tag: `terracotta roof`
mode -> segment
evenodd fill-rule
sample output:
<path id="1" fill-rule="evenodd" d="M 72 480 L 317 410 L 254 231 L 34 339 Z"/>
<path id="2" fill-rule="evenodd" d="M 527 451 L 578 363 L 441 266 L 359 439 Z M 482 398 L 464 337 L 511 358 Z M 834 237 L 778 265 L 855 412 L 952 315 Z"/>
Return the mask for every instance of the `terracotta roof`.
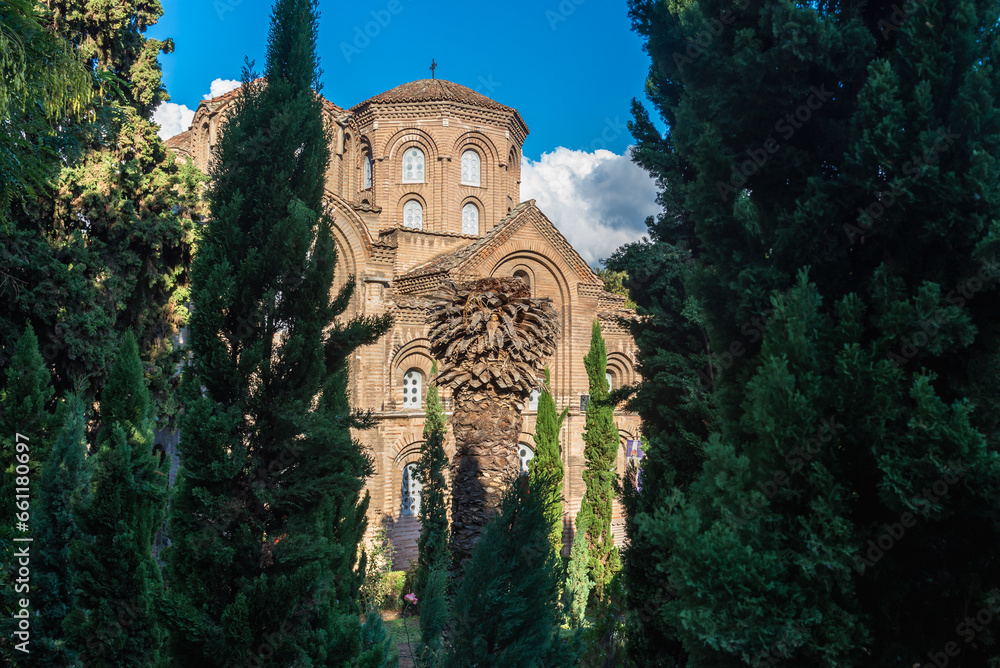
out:
<path id="1" fill-rule="evenodd" d="M 423 79 L 406 83 L 379 94 L 352 107 L 352 111 L 366 104 L 416 102 L 445 101 L 458 102 L 503 111 L 516 111 L 512 108 L 499 103 L 465 86 L 445 80 L 431 79 Z"/>
<path id="2" fill-rule="evenodd" d="M 482 237 L 470 244 L 454 251 L 443 254 L 403 274 L 399 279 L 410 279 L 435 274 L 448 273 L 457 268 L 462 271 L 460 266 L 468 262 L 473 256 L 480 255 L 485 256 L 504 244 L 528 223 L 535 224 L 552 245 L 562 254 L 568 265 L 574 269 L 583 283 L 600 290 L 603 286 L 603 282 L 570 244 L 562 234 L 537 206 L 534 198 L 519 204 Z"/>
<path id="3" fill-rule="evenodd" d="M 453 268 L 495 239 L 506 240 L 505 230 L 510 227 L 521 212 L 534 205 L 535 200 L 529 200 L 519 204 L 484 235 L 472 243 L 457 250 L 439 256 L 407 272 L 400 278 L 408 278 L 446 272 Z"/>
<path id="4" fill-rule="evenodd" d="M 165 140 L 164 145 L 169 149 L 190 153 L 191 149 L 190 142 L 193 137 L 193 132 L 189 129 Z"/>

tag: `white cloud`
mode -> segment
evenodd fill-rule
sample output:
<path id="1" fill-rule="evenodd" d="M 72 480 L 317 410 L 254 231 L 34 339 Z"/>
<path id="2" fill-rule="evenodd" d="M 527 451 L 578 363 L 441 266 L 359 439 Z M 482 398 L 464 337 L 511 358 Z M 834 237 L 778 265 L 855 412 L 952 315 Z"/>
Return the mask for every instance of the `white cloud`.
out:
<path id="1" fill-rule="evenodd" d="M 521 200 L 535 199 L 539 207 L 588 263 L 593 266 L 623 244 L 638 240 L 647 233 L 645 218 L 661 210 L 655 199 L 657 191 L 655 182 L 646 171 L 634 164 L 629 157 L 630 149 L 623 156 L 604 149 L 589 152 L 557 147 L 553 152 L 543 153 L 538 162 L 522 157 L 521 184 Z"/>
<path id="2" fill-rule="evenodd" d="M 212 81 L 210 85 L 210 92 L 202 97 L 207 100 L 224 94 L 241 86 L 241 81 L 235 80 L 228 80 L 219 78 Z"/>
<path id="3" fill-rule="evenodd" d="M 158 134 L 161 139 L 165 140 L 187 130 L 193 119 L 194 111 L 184 105 L 167 102 L 163 102 L 154 110 L 152 120 L 160 126 Z"/>
<path id="4" fill-rule="evenodd" d="M 165 140 L 189 129 L 195 112 L 185 105 L 168 102 L 163 102 L 153 111 L 153 121 L 161 125 L 158 134 L 161 139 Z M 209 93 L 203 95 L 203 99 L 210 99 L 226 93 L 239 87 L 242 83 L 237 80 L 228 80 L 219 78 L 211 81 Z"/>

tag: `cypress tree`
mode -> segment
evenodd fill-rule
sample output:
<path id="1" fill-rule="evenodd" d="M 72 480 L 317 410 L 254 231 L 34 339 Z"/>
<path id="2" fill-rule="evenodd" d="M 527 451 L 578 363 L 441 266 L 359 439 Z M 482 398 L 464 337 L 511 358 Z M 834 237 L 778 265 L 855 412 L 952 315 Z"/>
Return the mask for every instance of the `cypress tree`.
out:
<path id="1" fill-rule="evenodd" d="M 550 540 L 557 554 L 561 554 L 563 546 L 563 516 L 562 489 L 564 473 L 559 442 L 559 434 L 563 421 L 569 410 L 567 406 L 560 415 L 550 391 L 550 372 L 547 367 L 544 372 L 544 384 L 539 397 L 534 438 L 535 448 L 535 456 L 529 463 L 529 475 L 535 488 L 540 490 L 545 497 L 545 513 L 550 525 Z M 541 480 L 552 481 L 548 488 L 541 487 Z"/>
<path id="2" fill-rule="evenodd" d="M 150 666 L 158 662 L 164 635 L 154 608 L 163 588 L 159 567 L 152 551 L 155 535 L 164 520 L 167 489 L 167 473 L 158 469 L 159 459 L 152 453 L 153 439 L 149 396 L 135 338 L 128 332 L 123 338 L 108 379 L 101 406 L 101 425 L 96 442 L 97 452 L 90 461 L 92 483 L 89 495 L 78 508 L 77 521 L 81 538 L 70 545 L 73 585 L 79 590 L 75 608 L 64 623 L 70 647 L 89 666 Z"/>
<path id="3" fill-rule="evenodd" d="M 6 367 L 4 388 L 0 391 L 0 421 L 2 445 L 0 492 L 0 511 L 6 519 L 0 525 L 0 586 L 2 590 L 4 615 L 0 623 L 0 645 L 8 656 L 15 656 L 11 641 L 14 624 L 12 616 L 16 610 L 17 600 L 13 585 L 17 565 L 13 558 L 13 548 L 15 504 L 15 488 L 25 486 L 16 484 L 18 476 L 15 466 L 22 463 L 15 458 L 27 454 L 29 487 L 35 487 L 48 449 L 48 436 L 52 417 L 47 406 L 52 398 L 51 375 L 44 363 L 33 328 L 29 324 L 12 347 L 10 364 Z M 28 439 L 17 439 L 18 432 Z"/>
<path id="4" fill-rule="evenodd" d="M 660 196 L 667 210 L 646 220 L 650 239 L 620 247 L 606 262 L 607 266 L 626 273 L 629 293 L 636 302 L 638 318 L 623 320 L 639 349 L 636 368 L 642 379 L 629 398 L 629 407 L 641 416 L 643 457 L 637 475 L 641 475 L 641 494 L 630 479 L 621 481 L 620 497 L 624 512 L 627 541 L 622 554 L 622 576 L 626 613 L 625 633 L 629 656 L 640 666 L 682 665 L 686 655 L 674 628 L 665 620 L 663 606 L 672 596 L 673 588 L 666 575 L 651 566 L 662 559 L 663 546 L 654 546 L 639 529 L 636 519 L 664 505 L 675 489 L 685 490 L 700 472 L 703 459 L 702 442 L 719 426 L 712 393 L 715 371 L 706 345 L 707 335 L 700 312 L 687 287 L 698 248 L 690 220 L 676 215 L 669 191 Z M 664 174 L 646 140 L 652 125 L 641 112 L 632 128 L 641 148 L 633 152 L 634 160 L 658 178 Z M 663 178 L 659 179 L 669 189 L 676 180 Z"/>
<path id="5" fill-rule="evenodd" d="M 72 395 L 62 407 L 62 428 L 57 436 L 41 476 L 36 517 L 34 572 L 33 603 L 38 614 L 33 623 L 34 637 L 31 644 L 31 665 L 55 668 L 76 665 L 77 654 L 68 644 L 62 629 L 62 622 L 75 607 L 76 599 L 70 557 L 70 545 L 82 537 L 73 511 L 81 502 L 88 488 L 86 460 L 85 415 L 83 402 Z"/>
<path id="6" fill-rule="evenodd" d="M 316 50 L 318 11 L 314 0 L 278 0 L 273 8 L 263 79 L 247 70 L 214 154 L 210 192 L 211 217 L 192 268 L 191 363 L 181 380 L 187 408 L 181 423 L 181 471 L 171 508 L 171 545 L 167 550 L 169 597 L 164 612 L 171 630 L 170 655 L 179 666 L 233 666 L 344 665 L 364 658 L 359 615 L 357 558 L 368 500 L 360 498 L 363 482 L 374 470 L 349 430 L 369 423 L 351 412 L 346 396 L 348 356 L 355 347 L 374 342 L 390 325 L 388 317 L 333 324 L 350 303 L 354 281 L 331 299 L 335 257 L 331 223 L 322 202 L 331 138 L 323 123 Z"/>
<path id="7" fill-rule="evenodd" d="M 413 591 L 421 601 L 425 601 L 425 588 L 432 571 L 439 568 L 447 568 L 450 552 L 448 546 L 449 531 L 445 495 L 447 487 L 444 471 L 448 463 L 444 448 L 444 440 L 446 432 L 446 418 L 437 386 L 432 384 L 426 392 L 425 423 L 423 432 L 424 442 L 421 447 L 421 456 L 418 467 L 421 484 L 420 513 L 421 530 L 417 543 L 418 551 L 418 567 Z M 432 366 L 432 377 L 437 375 L 437 363 Z"/>
<path id="8" fill-rule="evenodd" d="M 546 519 L 544 497 L 522 477 L 513 483 L 504 494 L 499 512 L 486 526 L 465 568 L 462 581 L 456 594 L 449 636 L 450 646 L 442 664 L 447 667 L 482 666 L 573 665 L 572 649 L 561 642 L 557 620 L 559 569 L 558 558 L 549 541 L 549 525 Z"/>
<path id="9" fill-rule="evenodd" d="M 590 593 L 594 586 L 594 582 L 589 575 L 590 554 L 587 536 L 590 520 L 590 514 L 588 510 L 583 509 L 577 514 L 575 530 L 567 571 L 565 590 L 565 596 L 566 602 L 564 606 L 568 622 L 575 627 L 579 627 L 584 620 Z"/>
<path id="10" fill-rule="evenodd" d="M 652 58 L 649 85 L 670 137 L 650 144 L 678 166 L 673 183 L 701 247 L 690 287 L 704 318 L 715 367 L 714 394 L 719 406 L 719 431 L 706 442 L 704 470 L 688 488 L 637 522 L 661 557 L 649 564 L 677 584 L 666 615 L 698 665 L 944 665 L 948 643 L 958 642 L 962 665 L 985 666 L 997 656 L 988 633 L 955 634 L 973 612 L 987 609 L 997 584 L 998 436 L 998 253 L 1000 122 L 995 32 L 1000 12 L 994 3 L 928 1 L 917 3 L 701 3 L 631 2 L 632 16 Z M 695 52 L 687 47 L 713 20 L 722 27 Z"/>
<path id="11" fill-rule="evenodd" d="M 619 441 L 619 434 L 613 418 L 614 405 L 608 400 L 609 390 L 606 376 L 607 353 L 599 322 L 595 319 L 593 323 L 591 347 L 584 359 L 589 381 L 590 398 L 586 409 L 585 430 L 583 436 L 586 467 L 583 473 L 586 490 L 580 507 L 589 519 L 586 532 L 589 550 L 589 570 L 597 599 L 603 599 L 604 588 L 620 568 L 619 556 L 611 532 L 612 504 L 615 494 L 616 471 L 615 464 Z"/>

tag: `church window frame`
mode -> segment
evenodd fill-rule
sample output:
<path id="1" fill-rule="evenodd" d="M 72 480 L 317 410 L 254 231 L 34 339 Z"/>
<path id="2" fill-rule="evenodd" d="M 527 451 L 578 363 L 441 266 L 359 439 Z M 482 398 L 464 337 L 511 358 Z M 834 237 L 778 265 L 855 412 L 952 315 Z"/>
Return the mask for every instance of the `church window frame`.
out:
<path id="1" fill-rule="evenodd" d="M 535 456 L 534 449 L 529 444 L 522 442 L 518 442 L 518 454 L 520 466 L 519 473 L 520 476 L 528 475 L 530 462 Z"/>
<path id="2" fill-rule="evenodd" d="M 462 208 L 462 233 L 468 235 L 480 235 L 480 225 L 481 213 L 480 208 L 474 201 L 467 201 Z"/>
<path id="3" fill-rule="evenodd" d="M 402 183 L 425 183 L 426 165 L 426 159 L 424 151 L 419 146 L 409 146 L 402 152 L 401 161 L 401 171 Z"/>
<path id="4" fill-rule="evenodd" d="M 370 152 L 366 150 L 363 155 L 362 161 L 363 163 L 363 189 L 369 189 L 373 187 L 374 167 L 372 157 Z"/>
<path id="5" fill-rule="evenodd" d="M 482 158 L 480 154 L 476 149 L 468 148 L 462 152 L 461 159 L 461 184 L 466 186 L 477 187 L 481 187 L 482 179 Z"/>
<path id="6" fill-rule="evenodd" d="M 411 462 L 404 466 L 402 472 L 400 507 L 400 516 L 415 517 L 419 516 L 421 503 L 422 488 L 422 484 L 419 478 L 418 462 Z"/>
<path id="7" fill-rule="evenodd" d="M 414 367 L 409 369 L 403 374 L 402 385 L 402 408 L 405 410 L 418 410 L 422 408 L 424 373 L 419 369 Z"/>
<path id="8" fill-rule="evenodd" d="M 424 213 L 422 202 L 418 199 L 412 198 L 406 201 L 402 208 L 402 225 L 404 228 L 422 230 Z"/>

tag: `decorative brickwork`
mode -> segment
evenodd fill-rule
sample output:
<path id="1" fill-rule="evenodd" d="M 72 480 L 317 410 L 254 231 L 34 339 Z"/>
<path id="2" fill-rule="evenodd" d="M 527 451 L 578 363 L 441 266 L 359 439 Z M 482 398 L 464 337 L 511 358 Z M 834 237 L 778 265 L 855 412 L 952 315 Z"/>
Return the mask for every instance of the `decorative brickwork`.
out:
<path id="1" fill-rule="evenodd" d="M 583 359 L 589 348 L 592 319 L 600 317 L 608 349 L 608 372 L 615 388 L 636 382 L 634 343 L 617 318 L 636 316 L 624 307 L 624 298 L 604 292 L 603 283 L 532 200 L 520 203 L 520 158 L 528 128 L 517 111 L 456 83 L 426 79 L 405 84 L 346 109 L 324 100 L 324 115 L 332 133 L 325 205 L 334 222 L 337 257 L 334 290 L 338 290 L 353 274 L 357 284 L 348 316 L 373 315 L 389 311 L 396 318 L 393 330 L 377 343 L 359 350 L 351 361 L 350 399 L 356 408 L 374 410 L 378 427 L 355 434 L 371 455 L 377 473 L 366 485 L 371 496 L 369 528 L 386 522 L 398 550 L 396 567 L 403 568 L 414 558 L 419 519 L 401 513 L 402 467 L 418 458 L 424 418 L 423 409 L 404 405 L 403 380 L 407 372 L 419 373 L 425 388 L 432 368 L 427 339 L 426 311 L 442 280 L 517 275 L 529 281 L 533 296 L 549 296 L 560 318 L 561 338 L 548 364 L 552 372 L 552 389 L 557 406 L 571 408 L 560 433 L 564 466 L 564 522 L 567 545 L 584 490 L 581 397 L 589 391 Z M 190 129 L 165 143 L 179 158 L 192 160 L 205 171 L 229 105 L 238 93 L 234 91 L 200 103 Z M 423 182 L 403 183 L 402 153 L 412 146 L 424 152 Z M 418 199 L 423 207 L 423 230 L 402 228 L 402 208 L 407 199 Z M 475 150 L 479 159 L 479 186 L 462 184 L 462 153 Z M 637 438 L 641 427 L 636 415 L 618 410 L 616 420 L 622 439 Z M 470 201 L 479 208 L 479 234 L 462 234 L 463 208 Z M 524 407 L 521 443 L 532 449 L 535 411 Z M 620 510 L 616 502 L 613 529 L 618 542 L 622 538 Z M 454 402 L 449 391 L 441 394 L 449 420 Z M 371 186 L 365 184 L 365 156 L 371 156 Z M 449 457 L 455 452 L 450 425 L 445 447 Z M 623 446 L 617 463 L 621 473 L 625 466 Z"/>

